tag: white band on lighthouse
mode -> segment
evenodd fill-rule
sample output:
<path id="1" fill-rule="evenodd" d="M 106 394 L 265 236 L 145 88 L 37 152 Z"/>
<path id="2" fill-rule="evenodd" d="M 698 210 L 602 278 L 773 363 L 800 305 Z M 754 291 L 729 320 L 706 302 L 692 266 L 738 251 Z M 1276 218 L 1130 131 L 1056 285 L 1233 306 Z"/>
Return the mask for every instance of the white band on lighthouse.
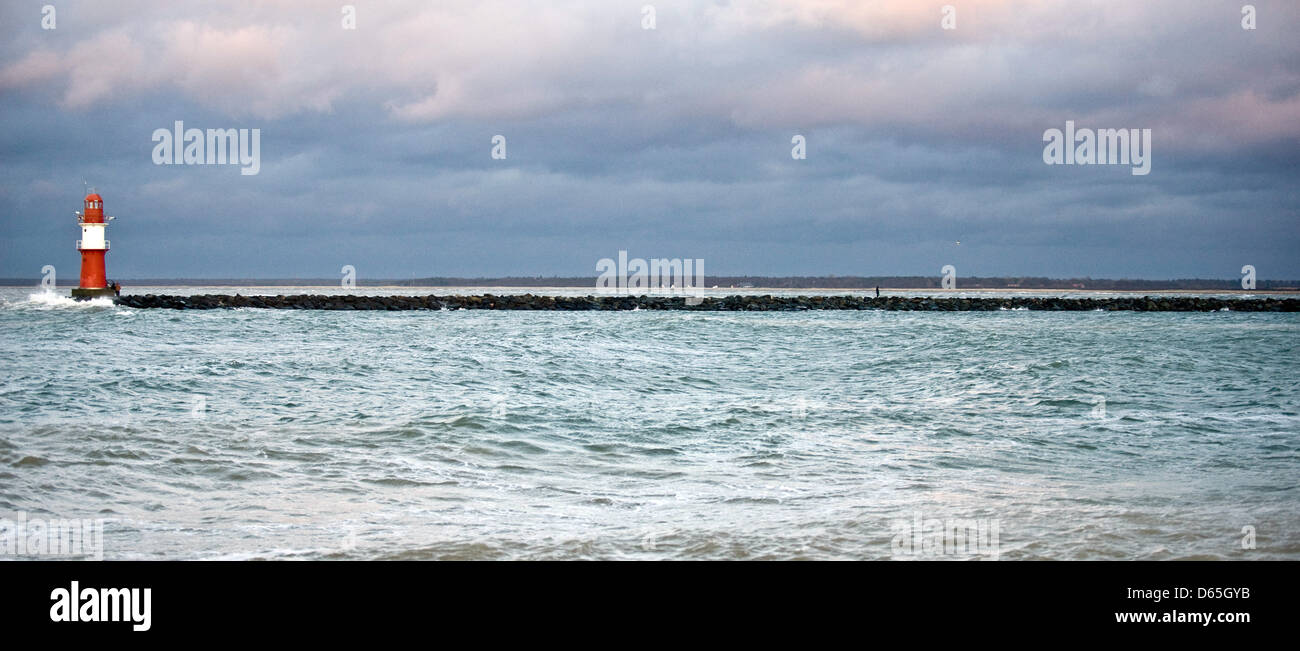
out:
<path id="1" fill-rule="evenodd" d="M 106 224 L 100 223 L 82 223 L 82 237 L 79 248 L 82 250 L 95 250 L 108 248 L 105 238 L 105 228 Z"/>

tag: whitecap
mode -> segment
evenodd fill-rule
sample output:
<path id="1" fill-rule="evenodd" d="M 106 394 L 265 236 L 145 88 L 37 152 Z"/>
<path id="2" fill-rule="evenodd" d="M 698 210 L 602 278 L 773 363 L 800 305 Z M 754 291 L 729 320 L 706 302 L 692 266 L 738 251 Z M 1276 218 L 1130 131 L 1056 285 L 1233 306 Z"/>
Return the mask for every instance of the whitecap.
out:
<path id="1" fill-rule="evenodd" d="M 108 297 L 99 297 L 87 300 L 77 300 L 69 296 L 47 291 L 29 294 L 27 303 L 16 303 L 15 305 L 28 305 L 50 309 L 76 309 L 114 307 L 113 299 Z"/>

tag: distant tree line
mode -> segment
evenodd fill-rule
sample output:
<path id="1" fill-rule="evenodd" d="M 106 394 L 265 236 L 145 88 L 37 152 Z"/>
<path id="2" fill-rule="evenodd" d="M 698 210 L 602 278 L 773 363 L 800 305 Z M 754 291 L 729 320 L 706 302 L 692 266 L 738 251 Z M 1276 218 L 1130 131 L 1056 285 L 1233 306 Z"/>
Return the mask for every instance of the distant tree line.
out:
<path id="1" fill-rule="evenodd" d="M 1184 279 L 1162 280 L 1071 278 L 1064 279 L 1043 277 L 957 277 L 957 289 L 1079 289 L 1120 291 L 1169 290 L 1241 290 L 1241 279 Z M 872 289 L 876 287 L 899 289 L 941 289 L 941 278 L 937 276 L 898 276 L 876 277 L 847 276 L 705 276 L 705 286 L 722 288 L 827 289 Z M 434 277 L 415 280 L 413 284 L 436 286 L 588 287 L 594 287 L 596 278 L 592 277 L 532 277 L 464 278 Z M 1300 290 L 1300 281 L 1262 280 L 1256 281 L 1256 290 Z"/>

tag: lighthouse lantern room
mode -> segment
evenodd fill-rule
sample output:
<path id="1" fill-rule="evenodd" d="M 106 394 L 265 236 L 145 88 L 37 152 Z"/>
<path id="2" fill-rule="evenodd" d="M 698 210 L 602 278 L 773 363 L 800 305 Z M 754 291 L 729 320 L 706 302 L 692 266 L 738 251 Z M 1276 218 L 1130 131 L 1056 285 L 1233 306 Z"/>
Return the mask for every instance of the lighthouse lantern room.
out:
<path id="1" fill-rule="evenodd" d="M 105 256 L 111 246 L 105 234 L 107 224 L 114 218 L 104 216 L 102 197 L 93 191 L 84 198 L 84 210 L 76 213 L 81 230 L 81 238 L 76 245 L 81 255 L 81 266 L 79 287 L 72 290 L 72 298 L 81 299 L 115 295 L 115 290 L 108 284 L 106 276 Z"/>

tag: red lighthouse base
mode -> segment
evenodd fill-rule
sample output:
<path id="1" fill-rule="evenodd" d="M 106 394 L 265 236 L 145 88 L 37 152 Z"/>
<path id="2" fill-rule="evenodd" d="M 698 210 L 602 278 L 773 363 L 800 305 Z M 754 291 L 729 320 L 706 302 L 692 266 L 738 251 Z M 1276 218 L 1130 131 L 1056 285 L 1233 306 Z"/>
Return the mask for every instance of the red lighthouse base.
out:
<path id="1" fill-rule="evenodd" d="M 114 297 L 117 293 L 111 288 L 75 288 L 71 290 L 71 298 L 79 300 L 87 300 L 99 297 Z"/>

